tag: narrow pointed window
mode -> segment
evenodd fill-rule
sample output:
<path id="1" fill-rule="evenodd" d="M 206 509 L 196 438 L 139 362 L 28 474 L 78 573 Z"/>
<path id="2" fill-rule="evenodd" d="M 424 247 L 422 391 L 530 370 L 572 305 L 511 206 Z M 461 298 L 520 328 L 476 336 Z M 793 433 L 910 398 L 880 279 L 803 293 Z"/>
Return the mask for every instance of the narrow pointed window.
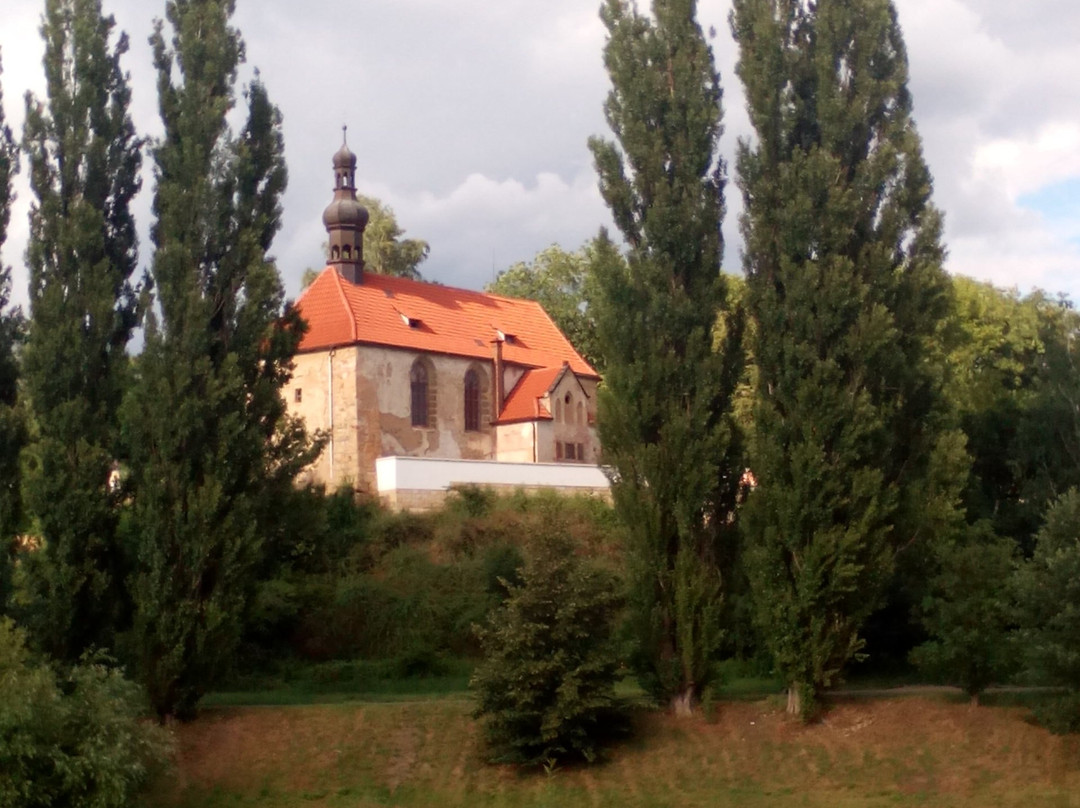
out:
<path id="1" fill-rule="evenodd" d="M 413 427 L 429 427 L 428 394 L 428 375 L 425 366 L 418 361 L 413 366 L 410 373 L 411 391 L 411 422 Z"/>
<path id="2" fill-rule="evenodd" d="M 464 382 L 464 418 L 466 431 L 478 431 L 480 427 L 480 383 L 478 375 L 475 370 L 471 369 L 466 372 Z"/>

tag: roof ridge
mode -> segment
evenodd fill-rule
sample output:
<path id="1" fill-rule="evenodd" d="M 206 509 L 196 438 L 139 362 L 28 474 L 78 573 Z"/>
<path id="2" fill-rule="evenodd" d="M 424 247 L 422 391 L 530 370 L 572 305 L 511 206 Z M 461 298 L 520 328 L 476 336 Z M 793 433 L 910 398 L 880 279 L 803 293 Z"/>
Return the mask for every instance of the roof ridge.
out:
<path id="1" fill-rule="evenodd" d="M 543 315 L 563 338 L 570 349 L 584 365 L 596 375 L 596 371 L 591 362 L 584 357 L 566 335 L 543 305 L 539 301 L 528 299 L 521 299 L 535 304 Z M 564 365 L 568 363 L 564 359 Z"/>
<path id="2" fill-rule="evenodd" d="M 331 271 L 342 303 L 348 315 L 348 319 L 352 341 L 357 341 L 359 338 L 355 313 L 352 308 L 344 289 L 343 282 L 339 273 L 333 267 L 327 267 Z"/>

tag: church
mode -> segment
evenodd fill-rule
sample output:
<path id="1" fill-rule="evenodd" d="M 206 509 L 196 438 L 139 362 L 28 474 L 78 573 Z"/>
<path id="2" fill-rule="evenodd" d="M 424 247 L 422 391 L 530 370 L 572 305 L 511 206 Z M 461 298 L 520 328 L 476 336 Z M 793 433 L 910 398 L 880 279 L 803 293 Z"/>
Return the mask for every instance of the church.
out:
<path id="1" fill-rule="evenodd" d="M 344 144 L 333 158 L 334 192 L 322 218 L 328 234 L 328 265 L 296 301 L 308 328 L 294 361 L 294 376 L 284 392 L 291 413 L 302 416 L 309 431 L 322 430 L 328 443 L 309 473 L 309 480 L 334 488 L 346 484 L 381 496 L 393 507 L 425 507 L 438 503 L 452 485 L 467 483 L 526 488 L 545 487 L 606 492 L 608 482 L 597 467 L 596 394 L 599 378 L 537 302 L 364 272 L 363 235 L 369 213 L 356 198 L 356 157 Z"/>

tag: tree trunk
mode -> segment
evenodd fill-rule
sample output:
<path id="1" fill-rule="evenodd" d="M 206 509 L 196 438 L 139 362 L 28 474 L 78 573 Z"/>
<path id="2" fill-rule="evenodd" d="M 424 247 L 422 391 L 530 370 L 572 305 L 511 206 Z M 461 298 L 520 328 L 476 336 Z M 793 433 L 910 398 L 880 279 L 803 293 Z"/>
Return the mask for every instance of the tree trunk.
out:
<path id="1" fill-rule="evenodd" d="M 688 684 L 683 691 L 672 697 L 671 702 L 671 709 L 674 715 L 681 718 L 689 717 L 694 714 L 697 702 L 694 693 L 694 687 Z"/>
<path id="2" fill-rule="evenodd" d="M 802 688 L 797 684 L 790 684 L 787 691 L 787 714 L 802 719 Z"/>
<path id="3" fill-rule="evenodd" d="M 980 697 L 979 693 L 972 693 L 970 700 L 970 707 L 977 708 L 980 704 Z"/>

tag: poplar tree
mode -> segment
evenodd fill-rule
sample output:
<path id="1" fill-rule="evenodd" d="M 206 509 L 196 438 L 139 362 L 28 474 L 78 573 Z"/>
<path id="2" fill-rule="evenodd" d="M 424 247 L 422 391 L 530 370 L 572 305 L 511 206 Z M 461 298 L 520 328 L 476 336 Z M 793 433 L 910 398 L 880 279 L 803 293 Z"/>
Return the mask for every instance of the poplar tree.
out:
<path id="1" fill-rule="evenodd" d="M 59 659 L 74 662 L 88 646 L 110 646 L 124 619 L 124 559 L 117 536 L 119 494 L 109 480 L 117 456 L 118 408 L 123 393 L 127 344 L 138 319 L 138 303 L 130 278 L 137 262 L 137 236 L 129 204 L 140 188 L 141 144 L 129 115 L 130 90 L 120 62 L 129 45 L 125 35 L 113 38 L 114 19 L 102 15 L 100 0 L 47 0 L 41 30 L 45 45 L 46 101 L 27 95 L 24 140 L 34 197 L 28 246 L 30 323 L 23 359 L 26 392 L 33 419 L 33 443 L 30 447 L 26 487 L 28 509 L 43 545 L 43 557 L 30 567 L 38 599 L 30 618 L 42 646 Z"/>
<path id="2" fill-rule="evenodd" d="M 16 408 L 18 372 L 15 356 L 15 346 L 20 336 L 22 320 L 19 311 L 8 311 L 10 288 L 10 269 L 0 261 L 0 616 L 4 613 L 9 600 L 13 557 L 16 549 L 16 537 L 21 521 L 20 465 L 19 459 L 25 440 L 25 423 L 20 411 Z M 5 119 L 2 88 L 0 86 L 0 250 L 5 243 L 13 198 L 12 179 L 19 167 L 17 146 Z"/>
<path id="3" fill-rule="evenodd" d="M 742 469 L 740 439 L 732 417 L 732 397 L 743 367 L 740 318 L 728 309 L 727 286 L 720 271 L 725 167 L 717 151 L 722 128 L 721 89 L 712 51 L 696 19 L 694 0 L 653 0 L 651 19 L 626 0 L 607 0 L 600 13 L 609 33 L 604 59 L 613 85 L 604 112 L 617 141 L 590 140 L 602 193 L 628 246 L 625 261 L 603 234 L 597 244 L 595 313 L 599 349 L 607 364 L 598 420 L 606 463 L 611 466 L 615 506 L 630 531 L 631 598 L 640 649 L 637 664 L 644 686 L 679 713 L 690 712 L 713 677 L 712 663 L 721 638 L 722 570 L 735 545 L 733 517 Z"/>
<path id="4" fill-rule="evenodd" d="M 135 496 L 131 522 L 139 555 L 132 585 L 136 606 L 134 633 L 140 675 L 158 716 L 189 717 L 236 647 L 262 538 L 273 522 L 269 503 L 307 460 L 303 430 L 286 421 L 280 389 L 289 377 L 290 360 L 303 330 L 296 314 L 285 307 L 281 279 L 267 252 L 280 224 L 280 198 L 286 183 L 280 115 L 258 78 L 244 89 L 247 120 L 238 136 L 227 125 L 244 48 L 239 32 L 229 24 L 235 5 L 229 0 L 168 0 L 165 11 L 171 38 L 160 20 L 152 38 L 164 135 L 154 146 L 155 180 L 152 275 L 161 316 L 148 316 L 146 343 L 135 386 L 123 409 Z"/>
<path id="5" fill-rule="evenodd" d="M 752 350 L 758 371 L 751 464 L 758 485 L 746 505 L 748 564 L 760 630 L 788 687 L 788 711 L 809 718 L 819 695 L 864 647 L 859 628 L 879 605 L 898 548 L 924 539 L 932 518 L 955 526 L 957 486 L 963 484 L 962 446 L 937 419 L 937 374 L 931 339 L 948 303 L 941 242 L 941 216 L 931 203 L 931 180 L 912 119 L 905 48 L 891 0 L 735 0 L 731 21 L 740 52 L 737 71 L 744 84 L 755 139 L 738 145 L 738 175 L 746 210 L 742 222 L 750 313 L 754 320 Z M 960 482 L 952 486 L 934 475 L 946 460 L 960 467 Z"/>

